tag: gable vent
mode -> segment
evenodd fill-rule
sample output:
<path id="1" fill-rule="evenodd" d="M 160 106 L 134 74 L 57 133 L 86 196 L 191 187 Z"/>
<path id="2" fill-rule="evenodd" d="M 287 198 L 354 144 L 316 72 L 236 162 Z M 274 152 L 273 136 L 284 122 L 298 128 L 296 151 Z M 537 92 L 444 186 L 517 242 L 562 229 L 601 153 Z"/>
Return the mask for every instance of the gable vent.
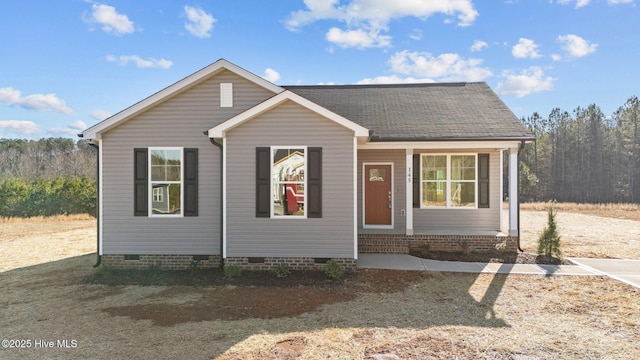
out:
<path id="1" fill-rule="evenodd" d="M 220 106 L 223 107 L 233 107 L 233 84 L 231 83 L 221 83 L 220 86 Z"/>

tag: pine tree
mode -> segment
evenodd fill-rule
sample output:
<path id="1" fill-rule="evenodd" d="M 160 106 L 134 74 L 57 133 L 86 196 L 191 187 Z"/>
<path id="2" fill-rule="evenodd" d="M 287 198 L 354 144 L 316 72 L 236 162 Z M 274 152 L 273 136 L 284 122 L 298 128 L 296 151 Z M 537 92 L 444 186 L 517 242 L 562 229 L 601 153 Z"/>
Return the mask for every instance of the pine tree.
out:
<path id="1" fill-rule="evenodd" d="M 555 216 L 557 215 L 554 211 L 553 206 L 551 206 L 548 211 L 548 222 L 547 226 L 543 231 L 538 240 L 538 247 L 537 251 L 539 255 L 543 255 L 547 257 L 556 256 L 554 257 L 561 258 L 561 240 L 559 235 L 557 231 L 557 226 Z"/>

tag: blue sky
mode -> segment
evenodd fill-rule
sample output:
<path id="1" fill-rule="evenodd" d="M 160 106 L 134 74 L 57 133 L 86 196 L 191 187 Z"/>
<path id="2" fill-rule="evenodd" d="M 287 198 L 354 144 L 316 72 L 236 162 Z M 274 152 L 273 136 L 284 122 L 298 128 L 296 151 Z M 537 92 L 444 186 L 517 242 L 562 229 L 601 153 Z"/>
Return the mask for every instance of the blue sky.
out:
<path id="1" fill-rule="evenodd" d="M 69 137 L 221 58 L 226 59 L 277 84 L 338 84 L 402 82 L 486 81 L 519 118 L 537 111 L 546 117 L 555 106 L 568 111 L 595 103 L 609 116 L 631 96 L 639 95 L 640 15 L 637 0 L 345 0 L 228 1 L 22 0 L 0 2 L 0 31 L 3 35 L 0 50 L 0 138 L 37 138 L 53 136 Z"/>

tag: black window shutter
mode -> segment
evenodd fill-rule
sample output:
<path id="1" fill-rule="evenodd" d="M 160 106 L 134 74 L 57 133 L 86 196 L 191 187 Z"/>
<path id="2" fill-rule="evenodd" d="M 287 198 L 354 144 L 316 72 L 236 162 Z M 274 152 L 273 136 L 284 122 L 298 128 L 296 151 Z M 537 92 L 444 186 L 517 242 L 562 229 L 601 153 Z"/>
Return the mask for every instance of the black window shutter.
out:
<path id="1" fill-rule="evenodd" d="M 184 185 L 184 216 L 198 216 L 198 148 L 185 148 L 184 151 L 183 179 Z"/>
<path id="2" fill-rule="evenodd" d="M 305 191 L 307 198 L 307 218 L 322 218 L 322 147 L 310 147 L 307 149 L 308 169 L 307 167 L 308 174 L 306 174 L 307 180 L 307 188 Z"/>
<path id="3" fill-rule="evenodd" d="M 420 154 L 414 154 L 413 157 L 413 176 L 412 180 L 413 190 L 413 208 L 420 208 L 420 182 L 421 184 L 420 177 Z"/>
<path id="4" fill-rule="evenodd" d="M 257 147 L 256 150 L 256 217 L 270 217 L 270 147 Z"/>
<path id="5" fill-rule="evenodd" d="M 134 216 L 148 216 L 148 148 L 134 148 Z"/>
<path id="6" fill-rule="evenodd" d="M 478 188 L 479 192 L 478 197 L 478 208 L 489 208 L 490 201 L 489 190 L 489 180 L 490 176 L 489 159 L 489 154 L 478 154 Z"/>

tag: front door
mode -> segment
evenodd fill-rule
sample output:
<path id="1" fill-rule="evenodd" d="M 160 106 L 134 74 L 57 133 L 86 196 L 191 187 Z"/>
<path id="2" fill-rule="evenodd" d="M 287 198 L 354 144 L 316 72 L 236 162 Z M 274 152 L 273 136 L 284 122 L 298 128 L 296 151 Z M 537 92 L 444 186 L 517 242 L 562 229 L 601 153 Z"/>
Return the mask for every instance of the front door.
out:
<path id="1" fill-rule="evenodd" d="M 364 226 L 379 226 L 387 227 L 392 225 L 392 165 L 364 165 L 364 179 Z"/>

